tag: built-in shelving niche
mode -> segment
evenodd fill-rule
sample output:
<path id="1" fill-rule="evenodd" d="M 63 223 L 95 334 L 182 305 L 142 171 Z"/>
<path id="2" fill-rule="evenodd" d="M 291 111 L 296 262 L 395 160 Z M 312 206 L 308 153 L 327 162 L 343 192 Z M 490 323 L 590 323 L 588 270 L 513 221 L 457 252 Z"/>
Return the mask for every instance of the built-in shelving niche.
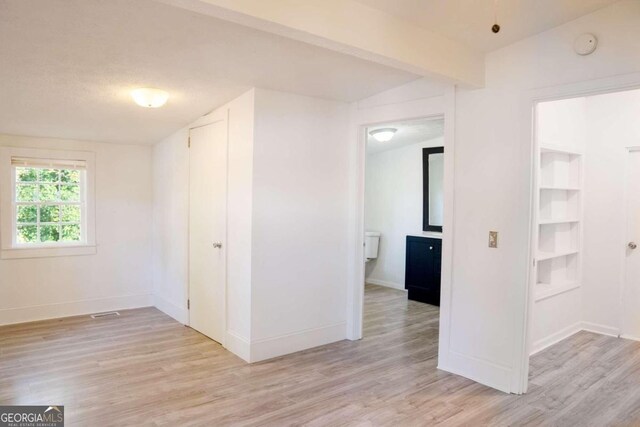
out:
<path id="1" fill-rule="evenodd" d="M 577 153 L 563 152 L 553 151 L 542 149 L 540 161 L 540 187 L 563 188 L 580 188 L 580 165 L 581 155 Z"/>
<path id="2" fill-rule="evenodd" d="M 538 223 L 538 241 L 536 258 L 537 272 L 537 281 L 535 289 L 535 300 L 545 299 L 580 286 L 581 224 L 582 219 L 581 204 L 581 171 L 582 157 L 581 153 L 569 149 L 546 147 L 540 147 L 538 183 L 539 190 L 538 201 L 539 206 Z"/>

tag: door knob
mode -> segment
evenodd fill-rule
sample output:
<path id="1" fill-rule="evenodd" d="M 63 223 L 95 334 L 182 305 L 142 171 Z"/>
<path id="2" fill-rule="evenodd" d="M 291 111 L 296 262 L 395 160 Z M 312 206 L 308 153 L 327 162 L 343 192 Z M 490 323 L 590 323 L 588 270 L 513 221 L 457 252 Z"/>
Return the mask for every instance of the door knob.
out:
<path id="1" fill-rule="evenodd" d="M 633 250 L 637 248 L 637 244 L 634 242 L 629 242 L 628 244 L 628 248 Z"/>
<path id="2" fill-rule="evenodd" d="M 222 243 L 220 242 L 214 242 L 213 245 L 214 248 L 222 248 Z"/>

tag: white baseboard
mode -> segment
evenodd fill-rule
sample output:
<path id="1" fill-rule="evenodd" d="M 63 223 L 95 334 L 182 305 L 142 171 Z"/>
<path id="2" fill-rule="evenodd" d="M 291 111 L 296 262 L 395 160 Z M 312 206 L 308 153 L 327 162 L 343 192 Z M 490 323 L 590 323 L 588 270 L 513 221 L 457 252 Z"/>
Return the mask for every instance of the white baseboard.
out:
<path id="1" fill-rule="evenodd" d="M 374 279 L 366 279 L 365 282 L 370 284 L 382 286 L 400 290 L 406 291 L 404 285 L 392 282 L 385 281 Z"/>
<path id="2" fill-rule="evenodd" d="M 581 331 L 585 331 L 609 336 L 618 337 L 619 332 L 618 328 L 584 321 L 583 322 L 579 322 L 553 334 L 538 341 L 533 344 L 530 356 L 532 356 L 549 347 Z"/>
<path id="3" fill-rule="evenodd" d="M 151 294 L 144 294 L 140 295 L 132 295 L 116 297 L 94 299 L 70 302 L 5 309 L 0 310 L 0 325 L 5 325 L 21 323 L 89 314 L 110 311 L 147 307 L 153 305 L 153 298 Z"/>
<path id="4" fill-rule="evenodd" d="M 512 371 L 509 367 L 498 365 L 487 361 L 472 357 L 450 350 L 445 361 L 439 360 L 438 368 L 473 380 L 480 383 L 497 389 L 506 392 L 511 392 L 511 387 L 510 382 Z M 538 341 L 533 344 L 532 349 L 531 356 L 583 330 L 606 335 L 617 336 L 618 332 L 616 328 L 589 322 L 578 322 Z"/>
<path id="5" fill-rule="evenodd" d="M 250 343 L 247 339 L 232 331 L 227 331 L 226 334 L 225 343 L 224 347 L 229 351 L 242 359 L 247 362 L 250 362 L 251 358 L 251 347 Z"/>
<path id="6" fill-rule="evenodd" d="M 590 322 L 582 322 L 582 330 L 599 334 L 611 336 L 618 337 L 619 333 L 619 329 L 614 327 L 598 324 Z"/>
<path id="7" fill-rule="evenodd" d="M 173 318 L 184 325 L 188 324 L 188 311 L 184 308 L 181 307 L 156 294 L 153 297 L 154 302 L 154 306 L 169 316 Z"/>
<path id="8" fill-rule="evenodd" d="M 512 374 L 511 368 L 453 351 L 449 351 L 446 360 L 438 360 L 438 369 L 468 378 L 477 382 L 507 393 L 511 392 L 510 386 Z"/>
<path id="9" fill-rule="evenodd" d="M 582 330 L 582 322 L 578 322 L 565 328 L 548 336 L 541 339 L 533 343 L 530 353 L 531 357 L 532 356 L 541 351 L 569 337 Z"/>
<path id="10" fill-rule="evenodd" d="M 257 362 L 319 346 L 346 339 L 346 322 L 327 326 L 300 331 L 276 337 L 256 340 L 251 342 L 251 352 L 250 362 Z"/>

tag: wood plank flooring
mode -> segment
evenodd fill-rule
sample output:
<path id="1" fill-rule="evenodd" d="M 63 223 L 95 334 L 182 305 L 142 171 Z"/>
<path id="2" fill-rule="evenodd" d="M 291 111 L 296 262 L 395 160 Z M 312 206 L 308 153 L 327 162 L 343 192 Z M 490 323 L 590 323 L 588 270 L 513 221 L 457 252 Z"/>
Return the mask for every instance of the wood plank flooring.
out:
<path id="1" fill-rule="evenodd" d="M 286 426 L 295 425 L 324 426 L 428 426 L 537 425 L 560 426 L 640 426 L 640 343 L 582 332 L 532 358 L 530 392 L 523 396 L 508 395 L 437 369 L 438 308 L 407 300 L 404 292 L 367 285 L 365 301 L 365 338 L 357 342 L 344 341 L 249 366 L 213 342 L 153 308 L 123 311 L 121 317 L 92 320 L 87 316 L 0 327 L 0 404 L 64 404 L 68 426 L 192 426 Z"/>

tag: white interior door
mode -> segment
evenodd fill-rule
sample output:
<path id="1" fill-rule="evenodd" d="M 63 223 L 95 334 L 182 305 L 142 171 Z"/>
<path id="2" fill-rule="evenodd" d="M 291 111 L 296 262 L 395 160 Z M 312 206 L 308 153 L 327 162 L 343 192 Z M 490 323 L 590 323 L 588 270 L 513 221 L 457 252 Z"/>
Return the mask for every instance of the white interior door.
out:
<path id="1" fill-rule="evenodd" d="M 627 210 L 626 214 L 627 220 L 626 235 L 627 245 L 625 251 L 625 281 L 622 302 L 622 317 L 621 334 L 626 337 L 640 339 L 640 248 L 636 247 L 640 244 L 640 150 L 632 150 L 628 152 L 627 165 L 626 193 L 627 203 Z"/>
<path id="2" fill-rule="evenodd" d="M 225 120 L 190 130 L 190 191 L 189 240 L 189 298 L 190 302 L 189 321 L 192 328 L 222 344 L 225 332 L 226 237 L 227 181 L 227 128 Z"/>

